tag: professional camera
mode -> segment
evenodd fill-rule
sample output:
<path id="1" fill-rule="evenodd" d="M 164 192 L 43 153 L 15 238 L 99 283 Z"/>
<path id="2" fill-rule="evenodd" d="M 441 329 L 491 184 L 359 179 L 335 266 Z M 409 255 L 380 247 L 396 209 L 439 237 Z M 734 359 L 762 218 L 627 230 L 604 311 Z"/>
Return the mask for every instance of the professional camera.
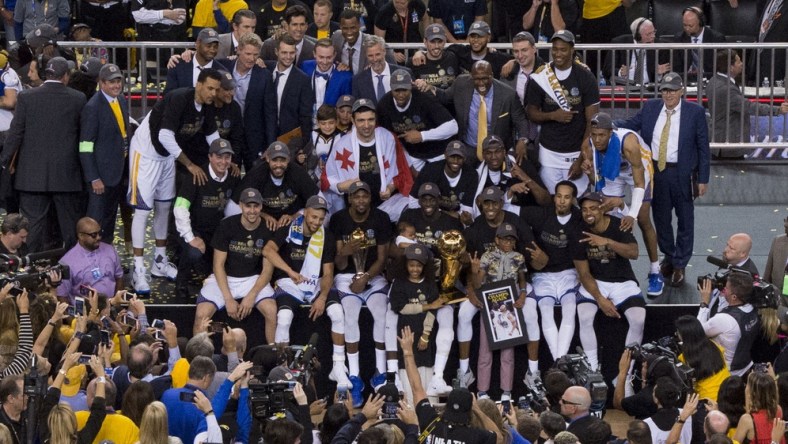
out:
<path id="1" fill-rule="evenodd" d="M 591 368 L 590 364 L 586 356 L 581 347 L 577 347 L 577 354 L 568 354 L 559 358 L 555 363 L 554 367 L 566 374 L 574 385 L 583 386 L 590 392 L 592 401 L 591 408 L 592 411 L 601 411 L 606 404 L 608 388 L 601 373 Z"/>
<path id="2" fill-rule="evenodd" d="M 267 383 L 250 383 L 249 388 L 250 392 L 248 401 L 253 418 L 259 421 L 265 421 L 275 416 L 284 415 L 287 409 L 288 400 L 292 399 L 292 390 L 291 383 L 287 382 L 271 382 Z"/>
<path id="3" fill-rule="evenodd" d="M 640 345 L 636 344 L 628 345 L 626 348 L 631 351 L 631 355 L 633 360 L 641 362 L 649 362 L 651 367 L 659 359 L 665 359 L 673 366 L 675 379 L 677 383 L 681 383 L 683 390 L 689 392 L 693 390 L 695 379 L 694 369 L 683 363 L 678 360 L 679 348 L 675 336 L 666 336 L 654 341 Z"/>
<path id="4" fill-rule="evenodd" d="M 62 279 L 69 279 L 70 275 L 69 267 L 58 262 L 67 251 L 63 248 L 36 253 L 32 253 L 23 257 L 7 254 L 0 254 L 0 288 L 9 283 L 13 283 L 14 287 L 11 291 L 12 296 L 20 295 L 23 289 L 30 291 L 35 290 L 44 282 L 49 280 L 48 273 L 52 271 L 59 271 Z"/>
<path id="5" fill-rule="evenodd" d="M 721 268 L 713 273 L 698 277 L 699 286 L 705 280 L 710 280 L 712 283 L 712 288 L 721 291 L 726 287 L 728 277 L 732 272 L 743 273 L 749 275 L 753 278 L 753 290 L 750 299 L 750 304 L 757 309 L 766 308 L 771 308 L 776 309 L 779 304 L 779 293 L 775 286 L 763 280 L 744 269 L 727 264 L 724 260 L 712 256 L 708 256 L 706 261 Z"/>

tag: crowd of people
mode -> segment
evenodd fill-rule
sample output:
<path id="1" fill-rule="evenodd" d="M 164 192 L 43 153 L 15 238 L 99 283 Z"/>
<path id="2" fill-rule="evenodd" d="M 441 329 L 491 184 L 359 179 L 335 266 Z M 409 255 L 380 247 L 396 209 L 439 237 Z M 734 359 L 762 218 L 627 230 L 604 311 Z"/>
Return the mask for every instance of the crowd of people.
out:
<path id="1" fill-rule="evenodd" d="M 538 1 L 506 11 L 522 22 L 504 32 L 486 22 L 487 6 L 483 0 L 348 2 L 277 0 L 259 5 L 238 0 L 186 2 L 142 0 L 130 4 L 139 40 L 179 42 L 192 30 L 195 48 L 161 60 L 167 71 L 162 98 L 136 123 L 126 94 L 129 60 L 104 48 L 70 50 L 58 35 L 69 29 L 71 13 L 66 0 L 34 0 L 1 7 L 7 40 L 20 40 L 1 57 L 3 94 L 0 98 L 0 193 L 6 213 L 0 227 L 0 268 L 36 276 L 21 284 L 6 280 L 0 292 L 0 442 L 246 443 L 259 438 L 271 444 L 419 442 L 603 444 L 612 439 L 610 426 L 595 414 L 590 389 L 550 366 L 568 354 L 577 335 L 589 370 L 598 373 L 601 363 L 594 322 L 598 314 L 628 323 L 611 404 L 635 417 L 625 439 L 634 443 L 729 442 L 784 443 L 782 380 L 752 360 L 759 343 L 775 344 L 788 310 L 763 301 L 763 284 L 785 294 L 786 237 L 775 239 L 763 279 L 749 256 L 753 241 L 745 232 L 731 235 L 722 254 L 727 277 L 700 280 L 698 315 L 677 318 L 675 359 L 637 353 L 644 336 L 647 299 L 662 295 L 665 286 L 684 287 L 694 243 L 694 200 L 707 193 L 711 176 L 710 130 L 703 103 L 684 98 L 687 83 L 708 80 L 706 93 L 714 140 L 740 141 L 749 136 L 750 115 L 786 115 L 788 107 L 749 103 L 741 93 L 742 56 L 733 50 L 693 51 L 678 59 L 652 50 L 610 51 L 602 67 L 575 52 L 576 32 L 587 42 L 654 43 L 655 23 L 640 17 L 623 30 L 625 1 L 586 2 L 581 12 L 573 1 Z M 300 372 L 281 363 L 291 344 L 290 328 L 304 305 L 312 322 L 325 315 L 329 320 L 332 363 L 327 374 L 338 385 L 333 404 Z M 69 34 L 73 40 L 123 40 L 125 2 L 86 2 Z M 641 86 L 652 82 L 659 94 L 623 120 L 600 110 L 600 78 L 613 76 Z M 149 320 L 143 300 L 151 295 L 150 277 L 173 280 L 177 295 L 196 306 L 192 332 L 167 320 Z M 784 3 L 772 0 L 762 6 L 759 41 L 770 42 L 785 29 Z M 704 23 L 702 8 L 688 7 L 681 15 L 687 43 L 714 42 L 715 31 Z M 253 365 L 247 334 L 276 346 L 272 366 Z M 515 402 L 514 377 L 535 393 L 546 392 L 537 409 Z M 371 311 L 373 349 L 362 349 L 361 307 Z M 638 231 L 647 251 L 649 273 L 637 277 L 630 263 L 639 258 Z M 112 238 L 121 225 L 132 260 L 126 270 Z M 258 382 L 285 382 L 283 407 L 269 415 L 280 388 Z M 262 316 L 254 331 L 233 328 L 256 311 Z M 30 257 L 65 248 L 47 268 Z M 386 42 L 424 43 L 422 51 L 393 50 Z M 456 341 L 459 371 L 455 380 L 446 371 Z M 515 353 L 527 355 L 527 370 L 515 375 Z M 487 45 L 510 35 L 511 53 Z M 146 238 L 155 244 L 149 266 L 145 262 Z M 678 366 L 691 367 L 695 379 L 680 378 Z M 784 59 L 767 70 L 784 78 Z M 362 374 L 362 359 L 374 363 L 374 374 Z M 441 414 L 430 403 L 448 396 Z M 539 360 L 542 339 L 551 359 Z M 536 42 L 550 42 L 550 51 L 537 51 Z M 223 310 L 230 325 L 213 320 Z M 310 416 L 323 416 L 318 430 Z M 499 378 L 491 377 L 498 356 Z"/>

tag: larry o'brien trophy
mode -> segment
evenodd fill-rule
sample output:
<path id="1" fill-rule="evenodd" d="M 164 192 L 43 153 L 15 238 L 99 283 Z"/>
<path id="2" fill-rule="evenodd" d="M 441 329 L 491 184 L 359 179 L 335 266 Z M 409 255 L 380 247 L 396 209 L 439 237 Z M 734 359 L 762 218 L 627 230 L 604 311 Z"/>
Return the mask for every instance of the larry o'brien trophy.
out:
<path id="1" fill-rule="evenodd" d="M 455 304 L 467 300 L 467 297 L 454 286 L 459 274 L 461 268 L 460 257 L 466 252 L 466 242 L 462 234 L 459 230 L 449 230 L 442 233 L 437 242 L 437 246 L 441 259 L 440 280 L 439 287 L 440 297 L 446 299 L 448 304 Z"/>
<path id="2" fill-rule="evenodd" d="M 352 253 L 352 257 L 356 272 L 353 278 L 354 281 L 364 275 L 368 252 L 369 245 L 368 238 L 364 230 L 358 227 L 349 235 L 345 241 L 351 243 L 357 243 L 359 246 L 358 250 Z"/>

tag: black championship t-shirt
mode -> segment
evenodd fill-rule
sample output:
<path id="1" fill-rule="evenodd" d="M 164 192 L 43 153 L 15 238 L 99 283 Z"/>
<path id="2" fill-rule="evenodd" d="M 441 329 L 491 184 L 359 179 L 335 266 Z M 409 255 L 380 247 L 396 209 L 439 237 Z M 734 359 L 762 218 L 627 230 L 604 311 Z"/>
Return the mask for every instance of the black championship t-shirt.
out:
<path id="1" fill-rule="evenodd" d="M 428 84 L 445 90 L 451 86 L 456 78 L 460 73 L 459 63 L 457 57 L 453 52 L 444 50 L 442 57 L 438 60 L 433 60 L 426 58 L 425 64 L 417 67 L 412 65 L 409 61 L 407 66 L 411 69 L 414 75 L 414 79 L 422 79 Z"/>
<path id="2" fill-rule="evenodd" d="M 585 255 L 579 241 L 582 235 L 582 216 L 578 208 L 572 207 L 569 220 L 564 224 L 559 221 L 554 206 L 549 207 L 529 207 L 521 209 L 521 216 L 533 229 L 535 240 L 538 245 L 549 258 L 548 264 L 540 271 L 545 272 L 560 272 L 574 267 L 573 261 L 585 259 Z"/>
<path id="3" fill-rule="evenodd" d="M 411 223 L 415 227 L 416 235 L 416 241 L 431 248 L 436 257 L 439 257 L 436 245 L 443 232 L 454 229 L 462 231 L 463 227 L 462 223 L 457 219 L 439 211 L 435 212 L 430 220 L 427 219 L 420 208 L 414 209 L 405 209 L 402 213 L 399 220 Z"/>
<path id="4" fill-rule="evenodd" d="M 375 20 L 375 27 L 385 31 L 384 39 L 388 43 L 422 43 L 422 38 L 419 27 L 426 11 L 424 3 L 420 0 L 411 0 L 408 5 L 408 12 L 407 17 L 400 17 L 396 12 L 392 2 L 385 3 L 379 10 Z M 407 33 L 407 40 L 402 39 Z"/>
<path id="5" fill-rule="evenodd" d="M 559 80 L 564 94 L 572 110 L 577 112 L 569 123 L 563 123 L 549 120 L 542 123 L 539 140 L 544 147 L 554 152 L 567 153 L 579 151 L 581 146 L 586 126 L 585 107 L 600 103 L 599 88 L 594 76 L 587 67 L 576 62 L 572 66 L 569 76 L 564 80 Z M 550 112 L 560 109 L 559 105 L 535 82 L 528 82 L 526 97 L 526 106 L 536 106 L 544 112 Z M 555 66 L 551 62 L 550 67 L 555 71 Z"/>
<path id="6" fill-rule="evenodd" d="M 629 259 L 622 257 L 610 248 L 593 246 L 588 243 L 584 243 L 585 247 L 583 250 L 588 260 L 591 274 L 596 280 L 607 282 L 614 282 L 637 281 Z M 606 230 L 602 233 L 595 233 L 601 236 L 625 244 L 631 244 L 637 242 L 634 236 L 631 232 L 627 232 L 620 230 L 620 219 L 616 217 L 609 217 L 610 222 Z M 591 227 L 584 223 L 583 226 L 583 231 L 588 232 L 592 232 Z M 587 237 L 581 233 L 582 238 Z"/>
<path id="7" fill-rule="evenodd" d="M 202 168 L 208 178 L 207 184 L 201 186 L 194 184 L 192 180 L 183 180 L 176 202 L 177 207 L 181 199 L 187 200 L 192 230 L 202 235 L 213 234 L 224 217 L 224 211 L 226 204 L 238 186 L 241 178 L 235 177 L 228 173 L 224 181 L 220 182 L 212 178 L 207 165 Z"/>
<path id="8" fill-rule="evenodd" d="M 497 440 L 496 434 L 491 431 L 475 428 L 468 425 L 459 425 L 447 423 L 442 418 L 436 422 L 435 421 L 439 416 L 432 405 L 430 405 L 429 400 L 425 398 L 416 404 L 416 413 L 418 418 L 420 430 L 424 430 L 428 427 L 433 428 L 432 432 L 426 438 L 423 444 L 495 444 Z"/>
<path id="9" fill-rule="evenodd" d="M 348 257 L 348 264 L 346 268 L 341 270 L 336 269 L 336 273 L 353 273 L 366 271 L 378 258 L 377 250 L 379 245 L 386 245 L 391 241 L 393 232 L 389 216 L 384 212 L 376 208 L 371 208 L 368 216 L 366 220 L 362 222 L 357 222 L 350 216 L 349 209 L 346 208 L 334 214 L 331 218 L 328 229 L 333 235 L 337 241 L 348 239 L 352 233 L 358 228 L 362 229 L 366 235 L 367 241 L 367 245 L 366 262 L 363 270 L 357 270 L 352 257 Z"/>
<path id="10" fill-rule="evenodd" d="M 452 45 L 447 47 L 447 50 L 455 53 L 458 60 L 461 72 L 470 72 L 473 65 L 477 60 L 473 58 L 470 46 L 466 45 Z M 493 75 L 495 79 L 500 79 L 500 73 L 502 68 L 508 61 L 513 59 L 513 57 L 506 53 L 499 51 L 494 52 L 488 51 L 486 55 L 481 59 L 489 62 L 493 70 Z"/>
<path id="11" fill-rule="evenodd" d="M 291 215 L 304 208 L 307 199 L 320 191 L 304 169 L 293 165 L 289 165 L 280 181 L 276 181 L 271 175 L 271 171 L 267 162 L 261 162 L 244 177 L 234 194 L 234 201 L 238 202 L 241 191 L 247 188 L 254 188 L 260 191 L 263 199 L 263 211 L 273 217 L 278 218 L 285 214 Z"/>
<path id="12" fill-rule="evenodd" d="M 418 198 L 418 190 L 424 182 L 432 182 L 439 187 L 441 195 L 439 199 L 439 206 L 442 211 L 460 211 L 460 204 L 472 207 L 478 181 L 478 175 L 475 169 L 464 165 L 455 186 L 452 185 L 444 171 L 446 162 L 444 159 L 440 161 L 426 164 L 422 170 L 416 178 L 410 194 L 413 198 Z"/>
<path id="13" fill-rule="evenodd" d="M 244 133 L 243 112 L 240 106 L 237 102 L 233 101 L 229 104 L 225 104 L 220 108 L 215 108 L 214 121 L 220 137 L 229 141 L 234 152 L 233 161 L 238 162 L 240 154 L 246 152 L 246 143 Z M 205 162 L 207 162 L 208 151 L 207 150 L 208 146 L 206 142 Z"/>
<path id="14" fill-rule="evenodd" d="M 279 248 L 279 256 L 295 271 L 300 273 L 306 256 L 306 251 L 309 246 L 312 236 L 303 238 L 301 245 L 286 241 L 291 227 L 286 225 L 275 232 L 273 240 Z M 325 236 L 321 258 L 320 276 L 323 276 L 323 265 L 334 262 L 336 254 L 336 239 L 328 229 L 324 229 Z M 274 271 L 272 280 L 275 281 L 279 279 L 289 277 L 285 272 L 277 268 Z"/>
<path id="15" fill-rule="evenodd" d="M 287 0 L 286 5 L 279 12 L 272 7 L 272 2 L 269 1 L 256 10 L 253 9 L 257 17 L 255 32 L 264 41 L 275 34 L 282 26 L 287 8 L 296 5 L 303 6 L 307 12 L 307 23 L 312 23 L 311 8 L 307 7 L 304 3 L 298 0 Z"/>
<path id="16" fill-rule="evenodd" d="M 381 202 L 379 190 L 381 189 L 381 177 L 380 166 L 377 155 L 376 146 L 374 142 L 369 145 L 359 142 L 359 179 L 369 185 L 372 191 L 371 196 L 372 197 L 371 206 L 377 208 Z"/>
<path id="17" fill-rule="evenodd" d="M 242 215 L 238 214 L 222 220 L 212 239 L 212 247 L 216 250 L 226 252 L 227 256 L 225 264 L 225 270 L 228 276 L 237 277 L 247 277 L 259 274 L 262 268 L 262 251 L 265 243 L 272 238 L 272 234 L 266 227 L 265 223 L 261 220 L 257 228 L 248 231 L 242 224 L 241 219 Z"/>
<path id="18" fill-rule="evenodd" d="M 401 112 L 396 106 L 393 96 L 388 94 L 378 103 L 377 112 L 379 119 L 378 124 L 398 135 L 402 134 L 410 130 L 424 131 L 434 129 L 453 119 L 448 110 L 435 100 L 434 96 L 430 96 L 413 89 L 411 101 L 407 109 Z M 424 160 L 439 156 L 445 151 L 448 139 L 427 141 L 414 144 L 408 143 L 404 139 L 400 139 L 404 147 L 410 156 Z"/>
<path id="19" fill-rule="evenodd" d="M 426 305 L 438 299 L 439 295 L 437 286 L 434 279 L 423 278 L 419 283 L 412 282 L 406 278 L 396 279 L 392 282 L 389 297 L 392 311 L 399 314 L 397 322 L 396 330 L 401 331 L 406 326 L 410 327 L 415 337 L 420 337 L 423 333 L 423 324 L 428 312 L 423 312 L 415 314 L 400 314 L 405 305 L 415 303 Z M 427 349 L 423 350 L 413 349 L 416 366 L 433 366 L 435 357 L 435 334 L 431 334 Z M 405 368 L 401 349 L 398 353 L 400 368 Z"/>
<path id="20" fill-rule="evenodd" d="M 491 227 L 483 215 L 477 217 L 471 225 L 465 229 L 464 234 L 467 244 L 467 251 L 472 255 L 477 252 L 479 258 L 484 253 L 492 250 L 495 246 L 495 240 L 497 227 Z M 525 247 L 532 248 L 531 244 L 534 240 L 533 232 L 530 226 L 522 219 L 515 214 L 508 211 L 504 211 L 504 216 L 503 223 L 509 223 L 514 226 L 518 234 L 518 238 L 515 249 L 524 255 L 526 261 L 530 261 L 530 254 L 525 249 Z"/>
<path id="21" fill-rule="evenodd" d="M 203 104 L 198 111 L 195 101 L 195 88 L 180 88 L 170 92 L 161 100 L 154 105 L 150 118 L 151 139 L 155 149 L 161 156 L 169 156 L 168 152 L 159 141 L 160 130 L 165 129 L 173 131 L 178 145 L 188 155 L 201 152 L 206 144 L 205 135 L 211 134 L 216 131 L 214 116 L 215 108 L 210 105 Z"/>

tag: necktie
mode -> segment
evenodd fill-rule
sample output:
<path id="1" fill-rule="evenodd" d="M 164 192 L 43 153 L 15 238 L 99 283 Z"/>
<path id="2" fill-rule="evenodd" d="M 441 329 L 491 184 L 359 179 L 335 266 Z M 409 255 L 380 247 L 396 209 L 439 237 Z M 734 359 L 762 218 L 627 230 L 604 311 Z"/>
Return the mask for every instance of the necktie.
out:
<path id="1" fill-rule="evenodd" d="M 118 124 L 121 134 L 124 139 L 126 138 L 126 130 L 121 110 L 117 99 L 115 99 L 109 103 Z"/>
<path id="2" fill-rule="evenodd" d="M 701 72 L 700 65 L 700 59 L 698 50 L 693 49 L 692 52 L 692 67 L 695 69 L 692 71 L 699 73 Z M 693 44 L 697 44 L 700 38 L 696 37 L 692 37 L 692 42 Z"/>
<path id="3" fill-rule="evenodd" d="M 348 66 L 350 71 L 354 73 L 353 56 L 354 56 L 355 48 L 351 47 L 350 46 L 347 50 L 348 54 Z"/>
<path id="4" fill-rule="evenodd" d="M 277 71 L 275 73 L 274 86 L 277 87 L 278 87 L 278 83 L 282 75 L 285 73 Z"/>
<path id="5" fill-rule="evenodd" d="M 635 71 L 634 78 L 635 84 L 642 85 L 644 80 L 643 70 L 644 66 L 645 51 L 641 49 L 637 51 Z"/>
<path id="6" fill-rule="evenodd" d="M 480 101 L 478 115 L 477 142 L 477 158 L 481 161 L 483 160 L 482 149 L 482 144 L 483 140 L 487 137 L 488 130 L 487 126 L 487 109 L 486 102 L 484 97 L 480 95 Z"/>
<path id="7" fill-rule="evenodd" d="M 667 146 L 669 137 L 671 122 L 671 117 L 675 110 L 666 110 L 666 120 L 662 130 L 661 135 L 659 146 L 658 161 L 658 169 L 660 172 L 664 170 L 666 166 L 667 160 Z"/>
<path id="8" fill-rule="evenodd" d="M 385 94 L 385 88 L 383 84 L 383 78 L 384 76 L 385 75 L 381 74 L 376 76 L 378 80 L 377 83 L 377 87 L 376 91 L 377 101 L 380 101 Z"/>

